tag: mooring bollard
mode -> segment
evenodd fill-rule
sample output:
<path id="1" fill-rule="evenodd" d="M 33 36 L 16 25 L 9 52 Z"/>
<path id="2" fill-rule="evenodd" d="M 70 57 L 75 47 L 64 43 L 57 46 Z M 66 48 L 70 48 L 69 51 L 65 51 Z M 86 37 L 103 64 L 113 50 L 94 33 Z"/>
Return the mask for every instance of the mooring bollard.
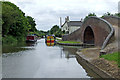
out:
<path id="1" fill-rule="evenodd" d="M 106 53 L 106 51 L 105 50 L 101 50 L 100 53 L 100 55 L 99 56 L 107 54 Z"/>

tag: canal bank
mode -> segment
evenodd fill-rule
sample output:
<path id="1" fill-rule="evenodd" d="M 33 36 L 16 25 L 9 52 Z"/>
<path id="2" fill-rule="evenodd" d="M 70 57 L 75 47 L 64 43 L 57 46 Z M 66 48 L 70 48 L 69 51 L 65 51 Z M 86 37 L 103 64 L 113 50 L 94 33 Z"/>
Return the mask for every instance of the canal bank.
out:
<path id="1" fill-rule="evenodd" d="M 74 43 L 75 42 L 71 43 L 73 42 L 69 43 L 64 43 L 64 41 L 60 42 L 58 41 L 56 42 L 58 45 L 69 46 L 82 46 L 83 47 L 88 46 L 86 47 L 91 46 L 95 46 L 91 44 L 89 44 L 77 43 L 78 42 Z"/>
<path id="2" fill-rule="evenodd" d="M 78 51 L 76 52 L 78 56 L 77 59 L 78 60 L 80 61 L 78 62 L 82 62 L 82 64 L 87 66 L 100 76 L 103 78 L 107 78 L 120 79 L 120 74 L 119 73 L 120 69 L 116 66 L 112 64 L 108 61 L 102 58 L 99 58 L 99 55 L 100 51 L 99 53 L 100 49 L 98 48 L 88 48 L 90 49 L 85 49 L 81 51 Z"/>

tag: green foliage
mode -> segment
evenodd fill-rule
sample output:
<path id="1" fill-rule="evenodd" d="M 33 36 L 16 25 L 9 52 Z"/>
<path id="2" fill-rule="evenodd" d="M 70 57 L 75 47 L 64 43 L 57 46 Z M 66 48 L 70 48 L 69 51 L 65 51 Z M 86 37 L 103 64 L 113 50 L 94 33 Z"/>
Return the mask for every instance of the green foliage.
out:
<path id="1" fill-rule="evenodd" d="M 26 38 L 21 36 L 19 37 L 14 37 L 10 35 L 6 35 L 8 36 L 2 38 L 2 41 L 3 45 L 6 44 L 12 44 L 10 45 L 14 44 L 18 44 L 16 43 L 24 41 L 26 40 Z"/>
<path id="2" fill-rule="evenodd" d="M 60 37 L 62 37 L 63 31 L 62 33 L 61 29 L 57 29 L 59 30 L 55 32 L 55 36 Z"/>
<path id="3" fill-rule="evenodd" d="M 6 1 L 1 1 L 0 2 L 2 2 L 2 34 L 4 40 L 7 42 L 8 42 L 8 39 L 9 39 L 14 41 L 14 39 L 15 37 L 16 41 L 23 40 L 25 40 L 25 36 L 29 33 L 27 32 L 36 32 L 37 30 L 35 26 L 36 26 L 36 24 L 34 18 L 33 18 L 30 16 L 25 16 L 25 13 L 20 10 L 19 7 L 18 7 L 14 4 L 10 2 Z M 4 39 L 4 38 L 8 38 L 7 39 Z M 11 37 L 12 36 L 14 37 Z"/>
<path id="4" fill-rule="evenodd" d="M 112 16 L 114 15 L 109 12 L 106 12 L 108 13 L 103 14 L 102 18 L 105 16 Z"/>
<path id="5" fill-rule="evenodd" d="M 17 42 L 21 42 L 26 40 L 26 37 L 20 36 L 18 36 L 17 38 L 16 36 Z"/>
<path id="6" fill-rule="evenodd" d="M 115 53 L 105 55 L 99 56 L 102 58 L 106 59 L 110 61 L 115 61 L 118 65 L 120 68 L 120 60 L 119 62 L 120 58 L 120 55 L 119 57 L 120 53 L 120 52 L 113 52 Z"/>
<path id="7" fill-rule="evenodd" d="M 96 16 L 96 14 L 94 13 L 89 13 L 85 18 L 84 20 L 88 18 L 90 16 Z"/>
<path id="8" fill-rule="evenodd" d="M 20 34 L 19 30 L 20 30 L 21 27 L 24 31 L 24 29 L 25 25 L 24 27 L 25 22 L 24 15 L 22 11 L 15 5 L 13 3 L 7 2 L 2 2 L 2 18 L 3 22 L 2 27 L 2 32 L 3 36 L 10 34 L 10 35 L 19 36 Z M 23 30 L 22 33 L 24 32 Z M 17 30 L 19 31 L 16 31 Z"/>
<path id="9" fill-rule="evenodd" d="M 115 13 L 115 17 L 116 16 L 120 17 L 120 13 Z"/>
<path id="10" fill-rule="evenodd" d="M 64 34 L 66 32 L 62 32 L 58 25 L 54 25 L 50 30 L 46 31 L 42 31 L 42 30 L 36 32 L 38 33 L 40 37 L 42 37 L 46 35 L 53 35 L 53 34 L 57 37 L 61 37 L 63 33 Z"/>
<path id="11" fill-rule="evenodd" d="M 36 27 L 34 26 L 36 26 L 34 18 L 33 18 L 29 16 L 25 17 L 27 18 L 29 24 L 28 28 L 30 29 L 28 30 L 32 32 L 37 31 Z"/>
<path id="12" fill-rule="evenodd" d="M 2 6 L 1 8 L 2 4 L 0 1 L 0 33 L 2 33 L 2 21 L 3 23 L 2 18 Z"/>
<path id="13" fill-rule="evenodd" d="M 47 33 L 51 35 L 53 34 L 57 37 L 61 37 L 63 33 L 59 27 L 58 25 L 54 25 Z"/>
<path id="14" fill-rule="evenodd" d="M 38 36 L 43 38 L 46 34 L 47 36 L 47 32 L 45 31 L 39 30 L 41 31 L 37 31 L 37 34 Z"/>
<path id="15" fill-rule="evenodd" d="M 59 31 L 59 26 L 55 25 L 51 28 L 50 33 L 52 34 L 57 33 L 55 32 Z"/>
<path id="16" fill-rule="evenodd" d="M 2 26 L 3 36 L 7 35 L 18 36 L 23 36 L 27 35 L 28 31 L 36 31 L 38 30 L 34 27 L 36 26 L 35 21 L 32 17 L 28 16 L 26 18 L 25 13 L 22 12 L 19 8 L 20 7 L 18 7 L 14 4 L 10 2 L 2 2 L 2 17 L 3 21 L 2 24 L 3 22 Z"/>
<path id="17" fill-rule="evenodd" d="M 73 41 L 58 41 L 58 43 L 72 43 L 72 44 L 76 43 L 80 43 L 81 42 Z"/>
<path id="18" fill-rule="evenodd" d="M 11 43 L 16 43 L 17 41 L 15 37 L 9 35 L 7 36 L 2 38 L 3 42 L 3 44 L 6 43 L 13 44 Z M 7 38 L 6 39 L 6 37 L 7 37 Z"/>

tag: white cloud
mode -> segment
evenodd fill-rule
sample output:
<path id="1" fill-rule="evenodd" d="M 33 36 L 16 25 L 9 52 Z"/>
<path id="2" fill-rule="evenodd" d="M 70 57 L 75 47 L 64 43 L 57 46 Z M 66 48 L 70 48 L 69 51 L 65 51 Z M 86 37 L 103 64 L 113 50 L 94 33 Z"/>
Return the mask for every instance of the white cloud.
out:
<path id="1" fill-rule="evenodd" d="M 37 29 L 46 30 L 50 29 L 52 26 L 56 24 L 59 25 L 59 17 L 63 17 L 61 18 L 64 19 L 66 15 L 67 16 L 70 16 L 70 19 L 73 20 L 80 20 L 80 18 L 84 18 L 88 13 L 93 12 L 97 14 L 99 16 L 100 16 L 105 13 L 107 12 L 116 13 L 118 10 L 118 1 L 120 0 L 9 0 L 9 1 L 14 3 L 22 9 L 22 11 L 26 13 L 26 15 L 28 15 L 34 17 L 36 21 L 37 25 Z"/>

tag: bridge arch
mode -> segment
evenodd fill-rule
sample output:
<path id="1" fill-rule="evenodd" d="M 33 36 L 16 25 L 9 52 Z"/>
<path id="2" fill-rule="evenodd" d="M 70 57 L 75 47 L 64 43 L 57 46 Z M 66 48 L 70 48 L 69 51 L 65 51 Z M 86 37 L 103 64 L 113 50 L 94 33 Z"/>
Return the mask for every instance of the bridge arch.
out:
<path id="1" fill-rule="evenodd" d="M 89 26 L 87 26 L 84 32 L 84 37 L 83 35 L 84 39 L 83 37 L 83 42 L 87 44 L 95 44 L 95 40 L 94 33 L 91 27 Z"/>
<path id="2" fill-rule="evenodd" d="M 63 38 L 61 39 L 66 40 L 70 40 L 79 41 L 85 43 L 94 43 L 95 46 L 99 46 L 102 47 L 103 45 L 104 43 L 104 45 L 108 44 L 108 40 L 109 42 L 113 42 L 112 41 L 114 38 L 113 32 L 113 28 L 111 24 L 106 20 L 101 18 L 95 17 L 91 16 L 93 17 L 89 17 L 83 21 L 85 22 L 82 23 L 82 25 L 79 29 L 68 35 L 63 36 Z M 93 41 L 89 42 L 90 40 L 85 37 L 87 36 L 90 31 L 91 34 L 90 39 Z"/>

